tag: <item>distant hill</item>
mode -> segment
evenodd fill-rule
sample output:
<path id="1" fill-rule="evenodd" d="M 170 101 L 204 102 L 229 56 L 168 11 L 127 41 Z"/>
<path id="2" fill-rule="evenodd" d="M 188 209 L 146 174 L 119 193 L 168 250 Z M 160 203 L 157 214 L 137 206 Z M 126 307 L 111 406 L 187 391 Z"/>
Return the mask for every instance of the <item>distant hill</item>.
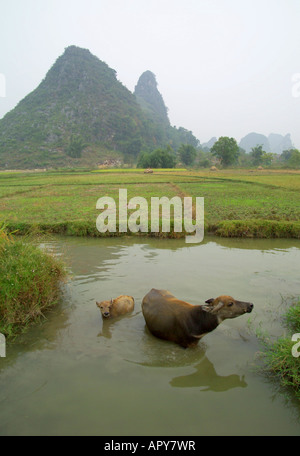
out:
<path id="1" fill-rule="evenodd" d="M 270 146 L 270 148 L 273 153 L 280 154 L 285 150 L 288 150 L 293 148 L 294 146 L 291 139 L 291 135 L 289 134 L 285 135 L 285 136 L 278 134 L 271 133 L 268 138 Z"/>
<path id="2" fill-rule="evenodd" d="M 157 84 L 155 75 L 149 70 L 143 73 L 140 77 L 136 86 L 134 93 L 140 106 L 152 117 L 155 121 L 160 122 L 166 126 L 170 126 L 167 109 L 163 100 L 163 98 L 157 88 Z"/>
<path id="3" fill-rule="evenodd" d="M 160 131 L 160 142 L 166 144 L 170 144 L 176 151 L 182 143 L 186 144 L 190 144 L 196 147 L 199 145 L 198 139 L 189 131 L 182 127 L 177 128 L 171 126 L 168 116 L 168 110 L 165 104 L 161 93 L 158 91 L 156 77 L 151 71 L 147 70 L 141 75 L 135 88 L 134 94 L 139 104 L 143 111 L 154 123 Z"/>
<path id="4" fill-rule="evenodd" d="M 240 140 L 239 147 L 243 149 L 248 153 L 255 147 L 258 145 L 262 145 L 264 151 L 268 153 L 271 152 L 280 155 L 284 150 L 288 150 L 294 147 L 291 138 L 290 134 L 285 135 L 285 136 L 278 134 L 271 133 L 268 137 L 262 134 L 253 132 L 248 134 Z M 217 137 L 213 137 L 206 143 L 202 143 L 200 147 L 204 150 L 212 149 L 211 148 L 217 140 Z"/>
<path id="5" fill-rule="evenodd" d="M 267 152 L 270 152 L 270 147 L 268 139 L 265 135 L 253 132 L 246 135 L 246 136 L 242 138 L 239 144 L 239 148 L 240 147 L 246 151 L 247 153 L 252 151 L 251 150 L 252 148 L 257 146 L 258 145 L 262 145 L 264 150 Z"/>
<path id="6" fill-rule="evenodd" d="M 19 102 L 17 106 L 0 120 L 0 168 L 26 168 L 94 165 L 106 158 L 119 158 L 129 161 L 133 161 L 142 149 L 150 149 L 170 143 L 176 148 L 181 142 L 192 143 L 198 142 L 191 132 L 182 128 L 177 129 L 170 126 L 162 98 L 155 97 L 155 86 L 148 87 L 152 94 L 150 98 L 145 86 L 152 80 L 142 75 L 136 89 L 136 96 L 127 89 L 116 77 L 116 71 L 85 49 L 70 45 L 56 61 L 38 87 Z"/>
<path id="7" fill-rule="evenodd" d="M 201 144 L 203 150 L 204 149 L 208 149 L 212 148 L 215 143 L 217 140 L 217 138 L 216 137 L 212 137 L 208 142 Z"/>
<path id="8" fill-rule="evenodd" d="M 239 144 L 239 147 L 243 148 L 247 153 L 250 152 L 252 148 L 258 145 L 262 145 L 265 152 L 271 152 L 277 154 L 281 154 L 283 150 L 289 149 L 293 147 L 293 145 L 289 133 L 285 136 L 278 134 L 271 133 L 268 137 L 264 135 L 253 132 L 242 138 Z"/>

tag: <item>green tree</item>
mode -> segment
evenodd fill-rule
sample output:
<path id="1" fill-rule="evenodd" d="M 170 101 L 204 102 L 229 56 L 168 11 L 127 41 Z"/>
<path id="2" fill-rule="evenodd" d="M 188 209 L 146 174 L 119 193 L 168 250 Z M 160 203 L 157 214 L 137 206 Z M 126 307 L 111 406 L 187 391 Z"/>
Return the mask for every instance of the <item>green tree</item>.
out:
<path id="1" fill-rule="evenodd" d="M 264 156 L 266 152 L 263 150 L 262 145 L 256 146 L 251 148 L 250 157 L 252 165 L 257 166 L 262 165 L 263 161 L 263 156 Z"/>
<path id="2" fill-rule="evenodd" d="M 257 146 L 252 148 L 250 154 L 251 163 L 255 166 L 258 166 L 263 164 L 263 156 L 267 153 L 263 150 L 262 145 L 257 145 Z"/>
<path id="3" fill-rule="evenodd" d="M 164 149 L 159 148 L 151 152 L 141 152 L 138 159 L 137 167 L 142 168 L 171 168 L 175 167 L 176 163 L 176 159 L 173 151 L 170 146 L 166 146 L 168 147 Z"/>
<path id="4" fill-rule="evenodd" d="M 265 166 L 271 166 L 275 156 L 273 153 L 266 153 L 266 151 L 263 155 L 262 160 L 262 164 Z"/>
<path id="5" fill-rule="evenodd" d="M 179 149 L 178 151 L 180 158 L 181 162 L 188 166 L 191 166 L 195 161 L 197 154 L 196 148 L 189 144 L 182 144 Z"/>
<path id="6" fill-rule="evenodd" d="M 149 168 L 150 166 L 150 153 L 148 152 L 142 151 L 139 156 L 138 158 L 137 165 L 138 168 Z"/>
<path id="7" fill-rule="evenodd" d="M 280 161 L 284 162 L 288 162 L 288 161 L 290 158 L 294 149 L 287 149 L 289 150 L 285 150 L 281 153 L 280 157 Z"/>
<path id="8" fill-rule="evenodd" d="M 262 147 L 262 145 L 257 145 L 257 146 L 251 149 L 250 156 L 250 160 L 252 164 L 252 165 L 257 166 L 262 165 L 266 166 L 270 166 L 271 165 L 274 158 L 274 154 L 265 152 Z"/>
<path id="9" fill-rule="evenodd" d="M 298 158 L 300 153 L 298 149 L 287 149 L 289 150 L 284 150 L 280 156 L 280 161 L 286 164 L 291 167 L 297 167 L 299 166 L 298 162 Z"/>
<path id="10" fill-rule="evenodd" d="M 288 161 L 288 165 L 293 168 L 299 168 L 300 166 L 300 154 L 299 150 L 295 149 L 292 152 L 290 157 Z"/>
<path id="11" fill-rule="evenodd" d="M 211 153 L 219 159 L 222 165 L 222 166 L 226 167 L 233 164 L 237 161 L 239 154 L 239 148 L 237 143 L 234 138 L 224 137 L 220 137 L 215 143 L 211 149 Z"/>

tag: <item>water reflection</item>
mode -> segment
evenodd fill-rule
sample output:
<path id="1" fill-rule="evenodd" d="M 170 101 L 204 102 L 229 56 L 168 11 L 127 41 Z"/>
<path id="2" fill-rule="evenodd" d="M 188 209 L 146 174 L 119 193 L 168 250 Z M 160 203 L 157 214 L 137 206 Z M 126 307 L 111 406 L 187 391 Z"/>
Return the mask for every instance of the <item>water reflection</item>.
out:
<path id="1" fill-rule="evenodd" d="M 139 345 L 139 349 L 143 356 L 143 361 L 140 362 L 127 359 L 128 362 L 134 364 L 153 369 L 167 370 L 171 378 L 169 381 L 170 386 L 176 388 L 199 388 L 200 391 L 205 391 L 224 392 L 236 388 L 243 388 L 247 387 L 244 375 L 239 375 L 235 373 L 228 375 L 219 375 L 213 362 L 208 358 L 206 345 L 202 342 L 196 347 L 189 349 L 185 349 L 167 341 L 156 340 L 150 333 L 146 327 L 144 337 Z M 178 369 L 188 371 L 186 374 L 173 377 L 171 374 L 174 370 L 178 371 Z M 190 373 L 191 366 L 196 372 Z"/>
<path id="2" fill-rule="evenodd" d="M 285 252 L 293 248 L 300 249 L 300 240 L 294 239 L 265 239 L 243 238 L 224 238 L 216 236 L 206 235 L 201 243 L 187 244 L 184 239 L 169 239 L 141 236 L 127 236 L 116 238 L 95 238 L 65 237 L 55 236 L 43 244 L 48 248 L 53 249 L 55 253 L 63 256 L 64 258 L 69 256 L 68 253 L 75 250 L 77 259 L 76 266 L 83 265 L 82 272 L 87 272 L 86 263 L 86 256 L 91 256 L 92 261 L 98 254 L 98 260 L 115 260 L 114 256 L 119 257 L 128 246 L 141 246 L 144 251 L 147 252 L 150 258 L 157 256 L 157 250 L 164 250 L 175 251 L 181 249 L 192 249 L 209 244 L 214 243 L 221 247 L 231 249 L 267 251 L 272 252 L 281 251 Z M 105 249 L 100 253 L 98 249 L 105 246 Z"/>
<path id="3" fill-rule="evenodd" d="M 212 362 L 205 356 L 204 356 L 200 363 L 192 367 L 197 371 L 191 374 L 175 377 L 169 382 L 172 387 L 187 388 L 191 387 L 204 388 L 200 391 L 207 391 L 222 392 L 239 387 L 245 388 L 247 384 L 244 379 L 244 375 L 240 376 L 237 374 L 233 374 L 225 376 L 218 375 Z"/>
<path id="4" fill-rule="evenodd" d="M 111 339 L 113 334 L 113 331 L 120 321 L 125 320 L 123 321 L 129 320 L 136 317 L 139 314 L 141 314 L 141 311 L 137 312 L 133 313 L 135 314 L 124 315 L 110 319 L 106 319 L 106 320 L 102 319 L 102 328 L 101 332 L 99 332 L 97 336 L 100 337 L 104 337 L 107 339 Z"/>

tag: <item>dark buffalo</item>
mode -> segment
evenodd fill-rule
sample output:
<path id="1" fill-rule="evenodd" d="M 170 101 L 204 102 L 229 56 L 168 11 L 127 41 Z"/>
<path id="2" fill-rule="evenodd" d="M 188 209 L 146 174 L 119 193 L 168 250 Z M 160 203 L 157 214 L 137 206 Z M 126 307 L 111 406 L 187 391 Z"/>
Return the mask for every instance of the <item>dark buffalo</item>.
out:
<path id="1" fill-rule="evenodd" d="M 184 301 L 179 300 L 168 291 L 152 289 L 143 299 L 142 305 L 142 309 L 146 324 L 152 334 L 159 338 L 172 341 L 184 347 L 191 347 L 196 345 L 203 336 L 213 330 L 224 320 L 230 318 L 234 318 L 252 311 L 253 307 L 253 303 L 238 301 L 231 297 L 226 295 L 213 298 L 207 300 L 205 305 L 192 305 Z"/>

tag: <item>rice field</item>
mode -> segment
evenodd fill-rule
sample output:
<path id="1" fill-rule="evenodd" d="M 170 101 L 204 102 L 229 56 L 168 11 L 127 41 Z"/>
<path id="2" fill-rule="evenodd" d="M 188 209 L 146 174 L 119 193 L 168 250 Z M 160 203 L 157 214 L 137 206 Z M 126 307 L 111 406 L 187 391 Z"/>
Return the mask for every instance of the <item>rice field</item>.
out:
<path id="1" fill-rule="evenodd" d="M 300 172 L 294 171 L 225 170 L 214 172 L 207 170 L 154 170 L 154 174 L 144 174 L 143 170 L 133 169 L 112 170 L 73 171 L 23 172 L 0 172 L 0 220 L 10 229 L 18 229 L 22 232 L 34 226 L 45 230 L 73 234 L 86 235 L 98 235 L 95 224 L 99 212 L 96 208 L 96 201 L 103 196 L 110 196 L 118 203 L 119 189 L 127 189 L 128 200 L 135 196 L 145 197 L 150 206 L 151 198 L 165 196 L 170 199 L 175 196 L 192 196 L 194 202 L 196 197 L 204 197 L 205 207 L 205 230 L 224 236 L 279 237 L 300 237 Z M 273 229 L 265 230 L 267 226 Z"/>

